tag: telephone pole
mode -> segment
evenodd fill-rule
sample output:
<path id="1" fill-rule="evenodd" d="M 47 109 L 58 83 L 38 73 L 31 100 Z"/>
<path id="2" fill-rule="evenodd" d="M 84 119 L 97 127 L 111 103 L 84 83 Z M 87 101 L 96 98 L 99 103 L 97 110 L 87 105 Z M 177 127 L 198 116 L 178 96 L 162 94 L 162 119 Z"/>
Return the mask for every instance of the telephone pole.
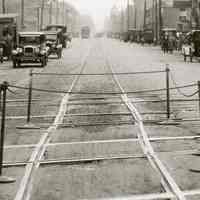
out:
<path id="1" fill-rule="evenodd" d="M 56 0 L 56 24 L 58 24 L 59 18 L 59 4 L 58 0 Z"/>
<path id="2" fill-rule="evenodd" d="M 52 0 L 50 1 L 49 10 L 49 24 L 52 24 L 52 20 L 53 10 L 53 4 Z"/>
<path id="3" fill-rule="evenodd" d="M 129 30 L 130 18 L 130 13 L 129 0 L 127 0 L 127 32 Z"/>
<path id="4" fill-rule="evenodd" d="M 24 26 L 24 0 L 21 0 L 21 27 L 23 30 Z M 4 1 L 6 0 L 2 0 Z"/>
<path id="5" fill-rule="evenodd" d="M 5 0 L 2 0 L 2 13 L 5 14 L 6 12 L 5 4 Z"/>
<path id="6" fill-rule="evenodd" d="M 158 1 L 159 11 L 159 39 L 161 39 L 162 29 L 163 24 L 161 23 L 163 23 L 162 20 L 162 0 L 158 0 L 159 2 Z"/>
<path id="7" fill-rule="evenodd" d="M 146 0 L 144 2 L 144 18 L 143 31 L 145 31 L 146 27 Z"/>
<path id="8" fill-rule="evenodd" d="M 41 20 L 40 25 L 40 29 L 41 31 L 43 27 L 44 17 L 44 12 L 45 0 L 42 0 L 41 11 Z"/>

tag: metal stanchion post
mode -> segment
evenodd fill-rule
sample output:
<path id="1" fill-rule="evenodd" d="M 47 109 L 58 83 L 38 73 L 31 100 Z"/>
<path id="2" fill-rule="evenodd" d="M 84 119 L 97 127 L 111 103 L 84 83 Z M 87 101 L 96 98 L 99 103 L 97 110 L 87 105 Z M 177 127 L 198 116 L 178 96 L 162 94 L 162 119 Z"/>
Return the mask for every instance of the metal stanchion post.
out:
<path id="1" fill-rule="evenodd" d="M 166 98 L 167 102 L 166 100 L 167 104 L 166 103 L 167 111 L 167 119 L 170 119 L 170 91 L 169 86 L 170 88 L 169 81 L 169 74 L 170 70 L 168 66 L 166 68 Z"/>
<path id="2" fill-rule="evenodd" d="M 33 77 L 33 71 L 31 68 L 29 75 L 30 79 L 29 80 L 29 85 L 28 98 L 28 102 L 27 113 L 27 117 L 26 121 L 27 123 L 23 126 L 18 127 L 16 128 L 23 129 L 40 129 L 40 127 L 36 126 L 35 125 L 31 123 L 31 113 L 32 97 L 32 93 Z"/>
<path id="3" fill-rule="evenodd" d="M 199 115 L 200 113 L 200 81 L 197 82 L 198 88 L 198 94 L 199 108 Z"/>
<path id="4" fill-rule="evenodd" d="M 171 115 L 170 102 L 170 75 L 169 77 L 170 70 L 168 64 L 166 67 L 166 106 L 167 120 L 159 123 L 157 124 L 166 125 L 177 125 L 180 123 L 175 121 L 171 119 L 170 120 Z"/>
<path id="5" fill-rule="evenodd" d="M 1 94 L 3 94 L 2 110 L 1 121 L 1 128 L 0 133 L 1 131 L 0 144 L 0 183 L 11 183 L 16 181 L 12 178 L 8 177 L 2 175 L 3 161 L 4 142 L 5 128 L 6 109 L 6 96 L 8 85 L 7 81 L 6 83 L 5 81 L 1 86 L 0 91 L 1 89 Z"/>
<path id="6" fill-rule="evenodd" d="M 30 122 L 31 109 L 32 97 L 32 83 L 33 79 L 32 81 L 33 77 L 33 73 L 31 68 L 30 72 L 29 77 L 30 75 L 29 86 L 28 97 L 28 101 L 27 116 L 27 124 L 31 123 Z"/>

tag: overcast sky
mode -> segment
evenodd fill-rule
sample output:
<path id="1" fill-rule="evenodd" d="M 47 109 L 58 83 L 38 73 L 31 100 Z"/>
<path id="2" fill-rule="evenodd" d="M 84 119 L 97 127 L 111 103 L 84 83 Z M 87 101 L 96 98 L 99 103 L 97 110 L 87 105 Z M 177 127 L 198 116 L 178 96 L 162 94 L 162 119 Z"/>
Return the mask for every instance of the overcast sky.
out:
<path id="1" fill-rule="evenodd" d="M 114 3 L 118 1 L 119 0 L 67 0 L 65 1 L 69 2 L 75 6 L 81 13 L 85 13 L 89 14 L 93 17 L 95 25 L 98 30 L 102 28 L 103 28 L 104 22 L 105 17 L 108 16 L 110 9 L 114 4 Z"/>

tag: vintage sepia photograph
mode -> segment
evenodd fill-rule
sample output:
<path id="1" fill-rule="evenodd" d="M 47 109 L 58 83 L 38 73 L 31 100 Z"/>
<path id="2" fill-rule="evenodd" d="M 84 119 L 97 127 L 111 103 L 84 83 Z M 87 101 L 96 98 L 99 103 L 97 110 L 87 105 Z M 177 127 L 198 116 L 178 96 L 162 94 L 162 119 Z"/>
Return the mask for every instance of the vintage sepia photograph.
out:
<path id="1" fill-rule="evenodd" d="M 200 200 L 200 0 L 0 0 L 0 200 Z"/>

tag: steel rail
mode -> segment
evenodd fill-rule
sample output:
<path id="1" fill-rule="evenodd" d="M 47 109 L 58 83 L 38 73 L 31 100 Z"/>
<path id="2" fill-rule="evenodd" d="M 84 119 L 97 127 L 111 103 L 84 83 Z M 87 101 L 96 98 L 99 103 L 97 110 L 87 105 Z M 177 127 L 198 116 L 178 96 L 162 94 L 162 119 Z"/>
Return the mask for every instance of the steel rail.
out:
<path id="1" fill-rule="evenodd" d="M 138 138 L 139 140 L 144 153 L 147 157 L 149 161 L 153 168 L 157 170 L 161 176 L 162 178 L 161 182 L 163 181 L 164 183 L 164 187 L 166 191 L 170 190 L 177 200 L 186 200 L 186 199 L 183 193 L 177 184 L 168 171 L 164 165 L 160 160 L 156 154 L 149 140 L 148 134 L 146 132 L 141 115 L 140 114 L 133 104 L 132 104 L 124 90 L 119 81 L 117 76 L 113 75 L 113 78 L 119 88 L 123 94 L 121 97 L 128 109 L 131 113 L 133 118 L 136 122 L 136 124 L 139 130 L 138 134 Z M 106 58 L 106 62 L 110 69 L 112 73 L 114 73 L 113 67 L 111 65 L 107 57 Z"/>
<path id="2" fill-rule="evenodd" d="M 51 135 L 63 121 L 65 113 L 67 109 L 67 105 L 69 100 L 70 94 L 72 90 L 78 81 L 80 77 L 81 76 L 75 76 L 70 87 L 68 91 L 64 96 L 61 102 L 59 110 L 57 115 L 53 123 L 44 134 L 40 139 L 40 140 L 37 146 L 33 152 L 29 160 L 29 162 L 26 166 L 25 170 L 25 174 L 21 181 L 20 185 L 14 200 L 29 200 L 30 198 L 31 193 L 32 189 L 32 185 L 35 177 L 36 172 L 40 164 L 40 161 L 44 154 L 46 146 L 45 146 L 50 140 Z M 86 65 L 86 60 L 91 50 L 90 46 L 87 53 L 84 57 L 81 62 L 81 66 L 80 73 L 82 73 Z"/>
<path id="3" fill-rule="evenodd" d="M 132 155 L 124 154 L 119 154 L 118 156 L 114 155 L 104 156 L 85 158 L 74 158 L 68 159 L 70 158 L 51 159 L 45 159 L 47 160 L 42 159 L 40 160 L 40 164 L 41 166 L 50 165 L 56 165 L 60 164 L 67 165 L 78 165 L 104 161 L 119 160 L 139 159 L 147 159 L 147 157 L 143 154 L 136 154 Z M 161 151 L 155 152 L 161 154 L 166 154 L 178 156 L 193 155 L 197 153 L 199 151 L 197 150 L 187 150 L 183 151 Z M 23 162 L 14 162 L 16 163 L 8 162 L 4 162 L 3 165 L 5 168 L 8 167 L 20 167 L 25 166 L 30 163 L 32 163 L 28 161 L 26 162 L 21 161 Z"/>
<path id="4" fill-rule="evenodd" d="M 45 146 L 49 147 L 54 146 L 68 145 L 93 144 L 100 144 L 115 143 L 132 142 L 137 142 L 140 140 L 137 138 L 131 138 L 127 139 L 121 139 L 97 140 L 86 141 L 70 142 L 64 142 L 50 143 Z M 186 136 L 168 137 L 151 137 L 148 139 L 152 142 L 163 141 L 170 141 L 187 140 L 193 140 L 200 139 L 200 136 L 198 135 L 194 135 L 192 136 Z M 37 144 L 26 144 L 24 145 L 8 145 L 3 148 L 7 149 L 11 149 L 28 148 L 33 148 L 37 146 Z"/>
<path id="5" fill-rule="evenodd" d="M 94 200 L 154 200 L 166 199 L 164 200 L 169 199 L 173 199 L 174 197 L 174 195 L 170 192 L 166 192 L 162 193 L 158 193 L 144 194 L 143 194 L 128 196 L 116 197 L 108 198 L 110 197 L 106 198 L 100 198 Z M 185 196 L 189 196 L 200 195 L 200 189 L 195 189 L 197 190 L 188 190 L 182 191 Z M 83 200 L 92 200 L 94 199 L 80 199 Z"/>
<path id="6" fill-rule="evenodd" d="M 119 115 L 124 116 L 130 116 L 131 114 L 127 112 L 112 112 L 110 113 L 71 113 L 65 114 L 64 118 L 65 117 L 88 117 L 93 116 L 91 117 L 98 116 L 121 116 Z M 141 112 L 141 114 L 146 115 L 163 115 L 167 113 L 163 111 L 156 111 L 158 112 L 152 111 L 148 111 L 150 112 Z M 55 115 L 51 114 L 53 115 L 32 115 L 31 117 L 32 119 L 39 118 L 53 118 L 57 116 Z M 25 119 L 28 117 L 26 116 L 7 116 L 6 119 L 9 120 L 16 120 Z M 1 116 L 0 118 L 1 120 Z"/>

